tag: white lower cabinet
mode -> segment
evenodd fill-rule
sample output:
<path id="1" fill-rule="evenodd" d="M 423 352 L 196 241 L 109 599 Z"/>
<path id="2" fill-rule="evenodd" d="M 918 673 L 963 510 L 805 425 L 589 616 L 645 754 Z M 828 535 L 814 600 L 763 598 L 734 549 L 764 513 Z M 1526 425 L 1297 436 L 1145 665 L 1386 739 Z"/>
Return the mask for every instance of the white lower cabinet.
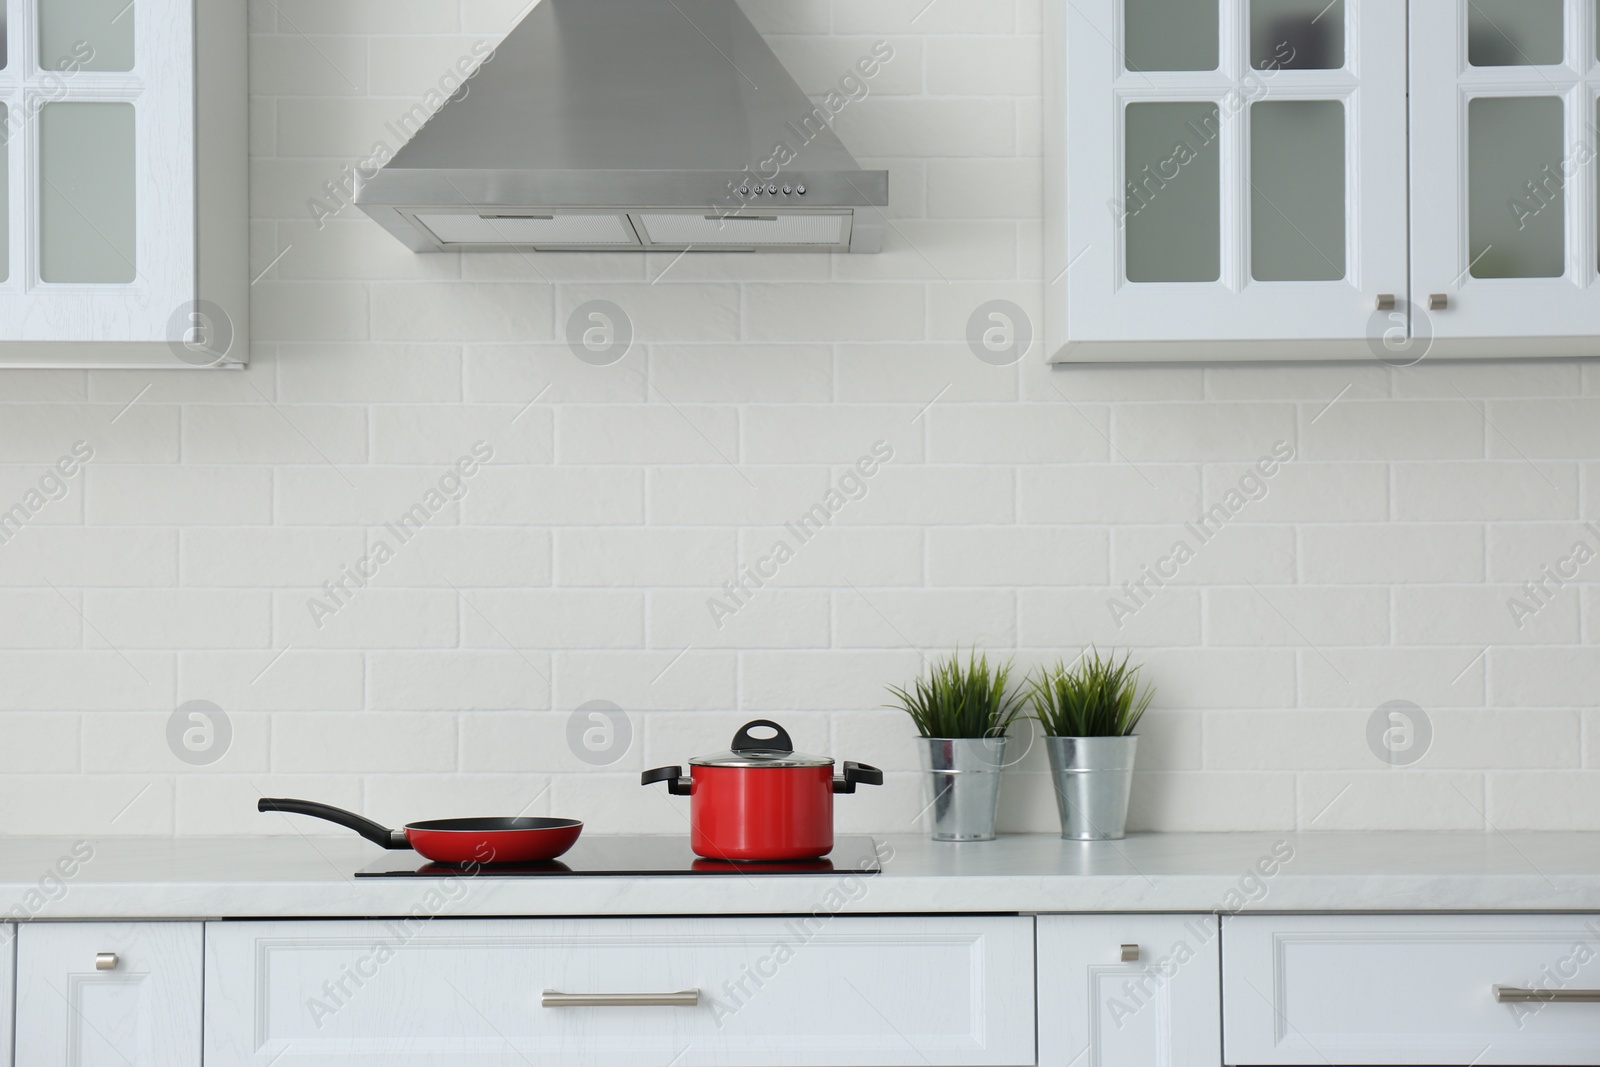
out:
<path id="1" fill-rule="evenodd" d="M 1223 996 L 1227 1063 L 1234 1065 L 1600 1065 L 1600 915 L 1407 915 L 1387 916 L 1239 916 L 1223 920 Z"/>
<path id="2" fill-rule="evenodd" d="M 202 923 L 102 923 L 36 922 L 19 925 L 16 941 L 15 1064 L 20 1067 L 197 1067 L 201 1061 L 203 932 Z"/>
<path id="3" fill-rule="evenodd" d="M 0 1067 L 11 1067 L 13 1046 L 13 1027 L 12 1006 L 14 1002 L 13 982 L 15 970 L 14 961 L 16 928 L 15 924 L 0 924 Z"/>
<path id="4" fill-rule="evenodd" d="M 1028 917 L 799 917 L 710 919 L 253 921 L 208 923 L 206 974 L 206 1067 L 481 1067 L 663 1067 L 748 1067 L 818 1065 L 1034 1065 L 1034 921 Z"/>
<path id="5" fill-rule="evenodd" d="M 1221 1062 L 1219 945 L 1216 915 L 1129 915 L 1040 916 L 1037 920 L 1039 1064 L 1044 1067 L 1217 1067 Z"/>

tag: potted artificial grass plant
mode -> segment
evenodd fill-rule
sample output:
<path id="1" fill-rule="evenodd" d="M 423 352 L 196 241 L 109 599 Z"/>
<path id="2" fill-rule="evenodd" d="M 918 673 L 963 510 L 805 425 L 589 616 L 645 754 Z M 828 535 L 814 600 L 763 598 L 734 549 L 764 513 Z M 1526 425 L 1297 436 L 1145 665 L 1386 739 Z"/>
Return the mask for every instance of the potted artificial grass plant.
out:
<path id="1" fill-rule="evenodd" d="M 994 840 L 999 787 L 1007 741 L 1006 732 L 1024 706 L 1026 695 L 1009 691 L 1010 663 L 994 668 L 974 651 L 963 665 L 958 654 L 934 664 L 926 677 L 915 680 L 909 690 L 891 685 L 897 704 L 910 715 L 920 734 L 921 755 L 931 788 L 934 840 L 954 842 Z"/>
<path id="2" fill-rule="evenodd" d="M 1112 840 L 1124 837 L 1137 740 L 1134 731 L 1151 701 L 1152 692 L 1139 686 L 1139 667 L 1130 667 L 1126 654 L 1121 661 L 1102 657 L 1093 649 L 1070 668 L 1060 664 L 1045 670 L 1029 686 L 1028 699 L 1044 732 L 1064 838 L 1080 840 Z"/>

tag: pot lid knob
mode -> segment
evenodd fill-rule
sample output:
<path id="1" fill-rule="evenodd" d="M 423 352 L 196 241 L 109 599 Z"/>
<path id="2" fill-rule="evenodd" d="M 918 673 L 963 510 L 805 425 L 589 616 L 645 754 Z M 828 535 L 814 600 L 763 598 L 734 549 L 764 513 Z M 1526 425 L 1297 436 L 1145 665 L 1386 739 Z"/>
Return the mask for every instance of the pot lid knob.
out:
<path id="1" fill-rule="evenodd" d="M 781 755 L 789 755 L 793 753 L 792 740 L 782 726 L 770 720 L 758 719 L 747 723 L 737 731 L 730 748 L 737 753 L 750 753 L 757 752 Z M 771 736 L 763 738 L 755 736 L 751 731 L 760 728 L 771 731 Z"/>

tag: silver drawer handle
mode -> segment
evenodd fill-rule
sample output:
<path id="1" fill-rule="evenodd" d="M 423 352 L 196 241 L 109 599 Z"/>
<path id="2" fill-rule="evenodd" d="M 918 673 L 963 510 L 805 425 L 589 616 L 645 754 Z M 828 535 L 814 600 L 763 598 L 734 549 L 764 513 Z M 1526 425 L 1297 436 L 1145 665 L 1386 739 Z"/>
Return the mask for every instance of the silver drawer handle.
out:
<path id="1" fill-rule="evenodd" d="M 95 966 L 97 970 L 113 970 L 118 966 L 119 962 L 118 954 L 114 952 L 97 952 L 95 959 Z"/>
<path id="2" fill-rule="evenodd" d="M 568 993 L 550 989 L 543 990 L 541 1001 L 542 1007 L 694 1007 L 698 1005 L 701 991 L 697 988 L 669 993 Z"/>
<path id="3" fill-rule="evenodd" d="M 1526 1003 L 1530 1002 L 1551 1003 L 1600 1003 L 1600 989 L 1564 989 L 1522 988 L 1496 985 L 1492 988 L 1497 1003 Z"/>

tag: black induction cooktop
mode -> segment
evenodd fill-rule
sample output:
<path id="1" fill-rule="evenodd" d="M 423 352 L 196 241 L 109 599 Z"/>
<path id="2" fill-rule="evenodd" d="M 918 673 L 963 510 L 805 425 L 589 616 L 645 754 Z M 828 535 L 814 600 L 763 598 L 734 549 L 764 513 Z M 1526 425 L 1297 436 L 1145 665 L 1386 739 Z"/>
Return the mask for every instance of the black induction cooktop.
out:
<path id="1" fill-rule="evenodd" d="M 570 876 L 659 876 L 692 875 L 731 876 L 831 874 L 876 874 L 881 867 L 873 838 L 866 836 L 840 836 L 829 856 L 810 860 L 762 862 L 709 860 L 693 854 L 687 837 L 632 835 L 585 835 L 560 859 L 539 863 L 488 865 L 466 868 L 428 862 L 409 850 L 387 852 L 356 872 L 356 877 L 443 877 L 458 876 L 535 877 Z"/>

